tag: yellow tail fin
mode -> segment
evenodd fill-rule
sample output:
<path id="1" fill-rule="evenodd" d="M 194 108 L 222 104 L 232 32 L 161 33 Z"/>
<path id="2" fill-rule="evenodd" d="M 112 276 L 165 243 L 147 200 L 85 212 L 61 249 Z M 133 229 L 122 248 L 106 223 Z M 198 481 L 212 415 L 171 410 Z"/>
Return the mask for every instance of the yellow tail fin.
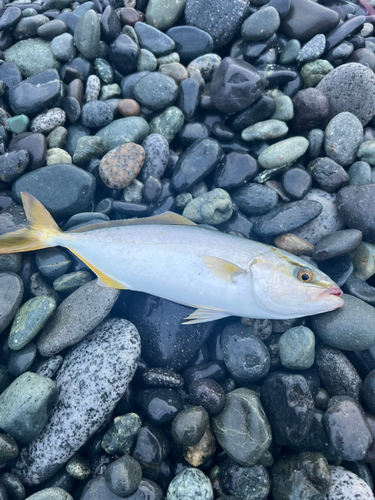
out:
<path id="1" fill-rule="evenodd" d="M 29 223 L 28 227 L 19 230 L 14 232 L 5 234 L 0 236 L 0 254 L 4 254 L 21 252 L 42 249 L 47 247 L 56 246 L 52 241 L 54 237 L 62 232 L 52 217 L 43 205 L 35 197 L 28 193 L 24 192 L 21 195 L 27 219 Z"/>

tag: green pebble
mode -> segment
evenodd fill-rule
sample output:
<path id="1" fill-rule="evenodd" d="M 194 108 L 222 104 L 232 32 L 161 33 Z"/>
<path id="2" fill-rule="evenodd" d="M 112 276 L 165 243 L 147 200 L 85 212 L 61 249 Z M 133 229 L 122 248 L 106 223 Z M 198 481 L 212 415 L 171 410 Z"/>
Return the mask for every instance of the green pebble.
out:
<path id="1" fill-rule="evenodd" d="M 14 380 L 10 385 L 0 396 L 0 406 L 2 410 L 0 414 L 0 428 L 22 443 L 28 442 L 32 440 L 40 433 L 47 423 L 51 409 L 54 405 L 58 396 L 58 389 L 56 383 L 50 379 L 31 372 L 25 372 Z"/>
<path id="2" fill-rule="evenodd" d="M 120 497 L 128 497 L 137 490 L 142 477 L 142 469 L 140 464 L 134 458 L 127 454 L 125 454 L 120 458 L 112 462 L 106 467 L 105 476 L 106 483 L 111 492 Z"/>
<path id="3" fill-rule="evenodd" d="M 90 8 L 82 17 L 80 17 L 74 31 L 74 43 L 77 49 L 82 55 L 84 57 L 88 59 L 92 59 L 96 58 L 100 49 L 100 22 L 96 12 Z"/>
<path id="4" fill-rule="evenodd" d="M 106 146 L 106 152 L 111 150 L 125 143 L 132 142 L 137 144 L 141 144 L 145 138 L 149 135 L 150 131 L 149 125 L 146 120 L 140 117 L 128 117 L 115 120 L 108 125 L 102 128 L 95 136 L 102 138 Z M 183 113 L 177 108 L 181 114 L 183 119 Z M 180 128 L 180 126 L 176 132 L 177 133 Z"/>
<path id="5" fill-rule="evenodd" d="M 359 185 L 368 184 L 372 182 L 372 174 L 370 165 L 366 162 L 362 161 L 357 161 L 351 165 L 348 171 L 349 179 L 349 185 Z"/>
<path id="6" fill-rule="evenodd" d="M 60 148 L 52 148 L 47 151 L 47 154 L 46 165 L 51 165 L 64 163 L 65 164 L 72 164 L 72 159 L 68 152 Z"/>
<path id="7" fill-rule="evenodd" d="M 100 100 L 104 101 L 105 100 L 110 99 L 117 96 L 121 96 L 121 90 L 118 84 L 111 84 L 109 85 L 103 85 L 101 89 Z"/>
<path id="8" fill-rule="evenodd" d="M 50 43 L 39 38 L 31 38 L 19 41 L 6 50 L 5 51 L 5 62 L 14 62 L 18 67 L 23 77 L 26 78 L 39 73 L 47 69 L 60 69 L 60 64 L 53 55 L 50 48 Z"/>
<path id="9" fill-rule="evenodd" d="M 156 58 L 153 53 L 149 51 L 146 49 L 141 49 L 138 59 L 137 64 L 137 72 L 150 71 L 150 72 L 155 71 L 158 65 L 157 59 Z"/>
<path id="10" fill-rule="evenodd" d="M 372 244 L 366 242 L 362 242 L 356 249 L 349 253 L 351 259 L 354 267 L 353 276 L 366 281 L 375 274 L 375 246 Z"/>
<path id="11" fill-rule="evenodd" d="M 268 147 L 262 151 L 258 158 L 258 161 L 262 168 L 269 169 L 280 167 L 295 161 L 303 155 L 307 150 L 309 146 L 309 143 L 307 139 L 301 136 L 296 136 L 276 143 Z"/>
<path id="12" fill-rule="evenodd" d="M 67 130 L 64 126 L 59 126 L 54 129 L 47 137 L 48 146 L 50 149 L 57 148 L 63 148 L 65 144 L 67 137 Z"/>
<path id="13" fill-rule="evenodd" d="M 16 273 L 20 270 L 22 263 L 22 255 L 17 253 L 18 254 L 6 254 L 0 255 L 0 272 L 11 272 Z"/>
<path id="14" fill-rule="evenodd" d="M 135 441 L 138 432 L 142 426 L 142 422 L 139 416 L 134 413 L 129 413 L 115 418 L 112 424 L 108 430 L 104 435 L 101 444 L 102 448 L 109 454 L 120 453 L 129 453 Z"/>
<path id="15" fill-rule="evenodd" d="M 70 458 L 65 467 L 69 475 L 78 480 L 83 480 L 90 476 L 91 470 L 89 462 L 80 455 L 76 454 Z"/>
<path id="16" fill-rule="evenodd" d="M 164 31 L 171 27 L 175 22 L 180 17 L 184 10 L 185 6 L 187 0 L 149 0 L 146 11 L 146 22 L 152 26 L 162 31 Z"/>
<path id="17" fill-rule="evenodd" d="M 104 141 L 101 137 L 97 136 L 83 136 L 78 139 L 77 143 L 76 148 L 73 155 L 73 162 L 78 166 L 83 167 L 87 166 L 92 158 L 97 158 L 101 159 L 106 151 L 106 145 Z"/>
<path id="18" fill-rule="evenodd" d="M 315 337 L 313 332 L 309 328 L 302 326 L 298 326 L 285 331 L 279 340 L 279 349 L 280 359 L 283 366 L 290 369 L 300 370 L 309 368 L 313 365 L 315 357 Z"/>
<path id="19" fill-rule="evenodd" d="M 27 498 L 27 500 L 74 500 L 72 496 L 68 492 L 61 488 L 57 487 L 50 488 L 46 488 L 41 490 Z"/>
<path id="20" fill-rule="evenodd" d="M 177 414 L 172 423 L 171 432 L 173 439 L 179 444 L 185 446 L 193 446 L 199 443 L 205 432 L 209 422 L 209 416 L 206 410 L 200 406 L 192 406 L 194 407 L 189 407 L 182 410 Z"/>
<path id="21" fill-rule="evenodd" d="M 150 134 L 157 133 L 163 135 L 169 143 L 171 142 L 184 124 L 184 116 L 181 110 L 174 106 L 169 107 L 151 121 L 149 125 L 150 127 Z"/>
<path id="22" fill-rule="evenodd" d="M 16 351 L 12 351 L 9 357 L 7 368 L 11 376 L 17 377 L 29 370 L 35 360 L 37 354 L 37 350 L 36 346 L 33 342 L 29 342 L 25 347 L 20 350 Z"/>
<path id="23" fill-rule="evenodd" d="M 245 141 L 264 140 L 268 140 L 278 138 L 284 136 L 289 130 L 287 125 L 283 121 L 271 119 L 271 120 L 262 121 L 244 129 L 241 134 L 241 138 Z"/>
<path id="24" fill-rule="evenodd" d="M 88 271 L 78 271 L 76 272 L 69 273 L 60 276 L 53 281 L 53 286 L 56 291 L 59 292 L 71 293 L 83 285 L 93 280 L 94 278 L 92 274 Z"/>
<path id="25" fill-rule="evenodd" d="M 166 500 L 214 500 L 214 495 L 212 485 L 210 480 L 201 470 L 194 468 L 187 468 L 175 476 L 170 483 L 168 487 Z"/>
<path id="26" fill-rule="evenodd" d="M 187 206 L 189 202 L 193 200 L 193 197 L 191 193 L 181 193 L 176 196 L 176 207 L 182 209 L 183 209 Z"/>
<path id="27" fill-rule="evenodd" d="M 129 25 L 125 25 L 122 29 L 122 33 L 128 35 L 138 46 L 139 44 L 139 42 L 138 37 L 133 27 Z"/>
<path id="28" fill-rule="evenodd" d="M 303 79 L 305 84 L 305 88 L 310 87 L 314 87 L 330 72 L 335 68 L 327 61 L 323 59 L 318 59 L 306 64 L 301 68 L 300 73 Z"/>
<path id="29" fill-rule="evenodd" d="M 7 434 L 0 433 L 0 465 L 5 464 L 9 460 L 13 459 L 17 457 L 19 453 L 18 445 L 14 438 Z"/>
<path id="30" fill-rule="evenodd" d="M 160 66 L 164 64 L 174 63 L 175 62 L 179 63 L 180 61 L 180 57 L 178 53 L 177 52 L 173 52 L 169 54 L 168 55 L 157 58 L 157 62 L 158 66 Z"/>
<path id="31" fill-rule="evenodd" d="M 375 166 L 375 141 L 371 140 L 369 141 L 363 142 L 360 146 L 357 152 L 357 156 L 360 161 L 364 161 L 371 165 L 371 166 Z"/>
<path id="32" fill-rule="evenodd" d="M 8 119 L 8 126 L 10 131 L 16 134 L 20 134 L 21 133 L 26 132 L 27 129 L 29 124 L 29 118 L 25 115 L 21 114 L 23 115 L 17 115 L 12 117 Z"/>
<path id="33" fill-rule="evenodd" d="M 39 332 L 56 309 L 56 302 L 52 297 L 44 296 L 39 296 L 29 300 L 21 307 L 16 315 L 12 325 L 8 341 L 9 348 L 16 351 L 21 349 L 27 345 Z"/>
<path id="34" fill-rule="evenodd" d="M 1 477 L 1 482 L 3 483 L 8 494 L 9 499 L 14 500 L 24 500 L 26 496 L 25 488 L 20 480 L 16 475 L 9 472 L 5 472 Z"/>
<path id="35" fill-rule="evenodd" d="M 104 84 L 112 84 L 113 82 L 113 70 L 109 63 L 104 59 L 100 58 L 96 58 L 94 62 L 94 69 L 95 73 L 101 80 Z"/>
<path id="36" fill-rule="evenodd" d="M 298 54 L 301 48 L 301 44 L 298 40 L 294 39 L 290 39 L 284 47 L 279 57 L 279 60 L 280 64 L 289 64 L 295 61 Z"/>
<path id="37" fill-rule="evenodd" d="M 289 121 L 294 118 L 294 106 L 292 100 L 289 96 L 284 95 L 281 95 L 273 97 L 276 107 L 274 114 L 270 118 L 274 120 Z"/>
<path id="38" fill-rule="evenodd" d="M 229 194 L 224 190 L 220 188 L 216 188 L 195 198 L 190 202 L 187 205 L 184 210 L 182 215 L 193 221 L 193 222 L 214 225 L 218 225 L 229 220 L 233 213 L 233 208 L 232 201 Z"/>

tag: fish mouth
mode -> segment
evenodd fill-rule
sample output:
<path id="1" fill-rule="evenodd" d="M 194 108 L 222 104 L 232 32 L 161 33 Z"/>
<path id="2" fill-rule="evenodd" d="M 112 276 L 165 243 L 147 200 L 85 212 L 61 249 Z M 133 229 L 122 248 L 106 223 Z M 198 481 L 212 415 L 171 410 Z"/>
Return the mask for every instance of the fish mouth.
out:
<path id="1" fill-rule="evenodd" d="M 338 286 L 334 286 L 326 289 L 320 295 L 320 297 L 330 296 L 334 297 L 333 301 L 332 306 L 334 305 L 331 310 L 335 310 L 342 307 L 344 305 L 344 301 L 342 297 L 343 293 L 343 292 Z"/>

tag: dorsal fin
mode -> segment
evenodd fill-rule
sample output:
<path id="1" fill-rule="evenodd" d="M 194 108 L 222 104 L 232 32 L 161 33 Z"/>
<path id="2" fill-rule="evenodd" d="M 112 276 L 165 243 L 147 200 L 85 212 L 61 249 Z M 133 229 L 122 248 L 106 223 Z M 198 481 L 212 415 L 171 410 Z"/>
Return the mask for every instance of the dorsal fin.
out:
<path id="1" fill-rule="evenodd" d="M 149 217 L 133 219 L 124 219 L 111 221 L 107 221 L 82 227 L 68 232 L 71 233 L 78 233 L 94 231 L 94 230 L 101 229 L 126 226 L 133 225 L 175 225 L 196 226 L 196 224 L 188 219 L 182 216 L 172 212 L 166 212 L 166 213 L 159 215 Z"/>

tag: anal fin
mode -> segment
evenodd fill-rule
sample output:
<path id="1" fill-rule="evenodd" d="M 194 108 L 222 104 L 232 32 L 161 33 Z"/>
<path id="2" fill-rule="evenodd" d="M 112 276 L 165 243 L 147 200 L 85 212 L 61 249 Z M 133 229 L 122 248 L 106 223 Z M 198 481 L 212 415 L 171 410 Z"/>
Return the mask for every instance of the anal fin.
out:
<path id="1" fill-rule="evenodd" d="M 98 269 L 76 252 L 70 248 L 67 248 L 82 261 L 97 275 L 98 279 L 98 285 L 105 287 L 109 287 L 117 289 L 123 289 L 125 290 L 131 288 L 115 280 Z"/>
<path id="2" fill-rule="evenodd" d="M 194 312 L 184 319 L 183 324 L 187 325 L 188 324 L 195 324 L 213 321 L 227 317 L 232 315 L 229 313 L 218 309 L 202 308 L 197 308 Z"/>

